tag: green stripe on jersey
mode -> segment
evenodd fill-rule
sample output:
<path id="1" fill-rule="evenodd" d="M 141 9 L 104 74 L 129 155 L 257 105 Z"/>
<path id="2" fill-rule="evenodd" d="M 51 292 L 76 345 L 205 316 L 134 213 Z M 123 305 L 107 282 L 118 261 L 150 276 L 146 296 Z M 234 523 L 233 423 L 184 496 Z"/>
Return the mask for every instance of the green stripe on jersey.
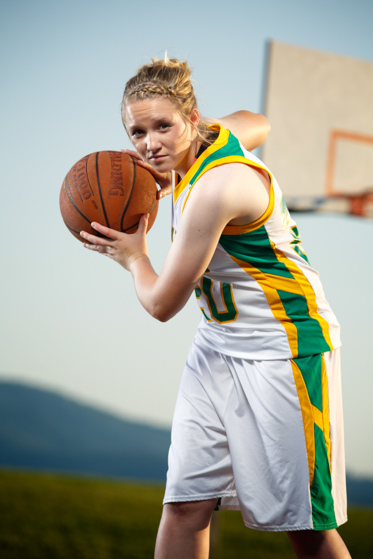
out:
<path id="1" fill-rule="evenodd" d="M 238 141 L 233 135 L 229 132 L 228 142 L 222 147 L 218 149 L 208 156 L 202 163 L 194 175 L 191 179 L 189 184 L 192 186 L 206 166 L 217 159 L 221 159 L 230 156 L 245 156 Z"/>
<path id="2" fill-rule="evenodd" d="M 294 240 L 290 243 L 293 248 L 297 253 L 300 256 L 308 263 L 309 263 L 309 261 L 306 255 L 301 248 L 301 240 L 299 234 L 298 228 L 294 225 L 291 229 L 291 232 Z"/>
<path id="3" fill-rule="evenodd" d="M 279 261 L 271 245 L 265 226 L 263 226 L 255 230 L 241 235 L 222 235 L 219 242 L 228 254 L 260 270 L 263 274 L 296 280 L 284 262 Z M 320 323 L 310 316 L 306 296 L 281 289 L 273 285 L 273 278 L 268 278 L 268 283 L 274 286 L 282 303 L 288 318 L 297 328 L 298 348 L 297 354 L 292 357 L 299 357 L 331 351 L 325 338 Z"/>
<path id="4" fill-rule="evenodd" d="M 233 235 L 222 235 L 219 242 L 227 252 L 237 258 L 249 263 L 256 268 L 260 269 L 264 273 L 269 273 L 287 278 L 294 278 L 284 263 L 280 262 L 275 255 L 266 230 L 264 225 L 255 230 L 245 234 Z"/>

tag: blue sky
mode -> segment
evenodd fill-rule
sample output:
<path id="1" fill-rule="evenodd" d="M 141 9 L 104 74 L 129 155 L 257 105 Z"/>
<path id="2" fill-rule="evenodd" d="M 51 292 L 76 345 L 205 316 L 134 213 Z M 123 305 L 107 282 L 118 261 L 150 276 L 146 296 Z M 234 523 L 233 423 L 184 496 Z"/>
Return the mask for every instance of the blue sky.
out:
<path id="1" fill-rule="evenodd" d="M 22 380 L 51 388 L 118 414 L 169 426 L 186 355 L 199 319 L 199 309 L 193 300 L 168 324 L 159 324 L 148 316 L 137 301 L 130 276 L 116 264 L 86 251 L 68 232 L 59 215 L 58 197 L 63 178 L 74 162 L 92 151 L 130 147 L 120 120 L 120 102 L 126 79 L 153 56 L 162 57 L 167 48 L 168 55 L 190 60 L 202 114 L 217 117 L 244 108 L 257 112 L 262 108 L 267 40 L 273 40 L 373 61 L 371 30 L 373 7 L 371 0 L 339 1 L 262 0 L 257 2 L 235 0 L 177 3 L 165 0 L 137 3 L 120 0 L 92 1 L 15 0 L 0 3 L 0 51 L 3 83 L 0 126 L 2 211 L 1 228 L 1 330 L 0 377 Z M 372 254 L 373 222 L 347 216 L 296 216 L 308 256 L 319 270 L 327 296 L 343 327 L 343 364 L 347 465 L 351 472 L 373 475 L 371 342 L 373 306 L 369 292 L 373 269 Z M 166 199 L 148 239 L 150 253 L 155 266 L 159 271 L 170 244 L 170 201 Z"/>

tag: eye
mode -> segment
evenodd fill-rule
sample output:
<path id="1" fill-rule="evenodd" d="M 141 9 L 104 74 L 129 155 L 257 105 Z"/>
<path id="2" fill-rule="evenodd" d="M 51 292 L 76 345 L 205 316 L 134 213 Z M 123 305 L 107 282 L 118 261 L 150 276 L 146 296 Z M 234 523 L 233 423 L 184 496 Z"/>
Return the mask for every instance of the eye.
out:
<path id="1" fill-rule="evenodd" d="M 131 132 L 131 136 L 136 138 L 137 137 L 141 136 L 144 132 L 140 129 L 136 129 Z"/>
<path id="2" fill-rule="evenodd" d="M 159 124 L 159 128 L 162 130 L 165 130 L 169 128 L 170 128 L 170 124 L 167 122 L 162 122 Z"/>

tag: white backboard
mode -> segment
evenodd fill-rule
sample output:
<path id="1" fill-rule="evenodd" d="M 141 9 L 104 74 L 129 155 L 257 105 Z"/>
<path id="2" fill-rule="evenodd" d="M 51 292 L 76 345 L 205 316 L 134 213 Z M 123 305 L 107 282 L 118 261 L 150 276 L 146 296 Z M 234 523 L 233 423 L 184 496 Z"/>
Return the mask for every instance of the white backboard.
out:
<path id="1" fill-rule="evenodd" d="M 314 208 L 350 212 L 353 199 L 373 188 L 373 63 L 366 61 L 274 42 L 270 42 L 268 48 L 264 111 L 272 127 L 271 132 L 262 150 L 261 157 L 277 178 L 290 207 L 303 209 Z M 373 194 L 366 194 L 366 215 L 373 213 Z"/>

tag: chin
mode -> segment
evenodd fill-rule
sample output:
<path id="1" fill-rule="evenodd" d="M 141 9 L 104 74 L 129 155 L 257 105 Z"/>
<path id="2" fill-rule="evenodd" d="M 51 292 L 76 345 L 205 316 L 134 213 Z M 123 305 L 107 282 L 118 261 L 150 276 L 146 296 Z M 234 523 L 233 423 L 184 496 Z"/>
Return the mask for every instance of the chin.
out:
<path id="1" fill-rule="evenodd" d="M 172 163 L 164 161 L 165 162 L 162 161 L 158 163 L 156 162 L 151 163 L 152 167 L 159 172 L 168 172 L 173 170 L 173 168 Z"/>

